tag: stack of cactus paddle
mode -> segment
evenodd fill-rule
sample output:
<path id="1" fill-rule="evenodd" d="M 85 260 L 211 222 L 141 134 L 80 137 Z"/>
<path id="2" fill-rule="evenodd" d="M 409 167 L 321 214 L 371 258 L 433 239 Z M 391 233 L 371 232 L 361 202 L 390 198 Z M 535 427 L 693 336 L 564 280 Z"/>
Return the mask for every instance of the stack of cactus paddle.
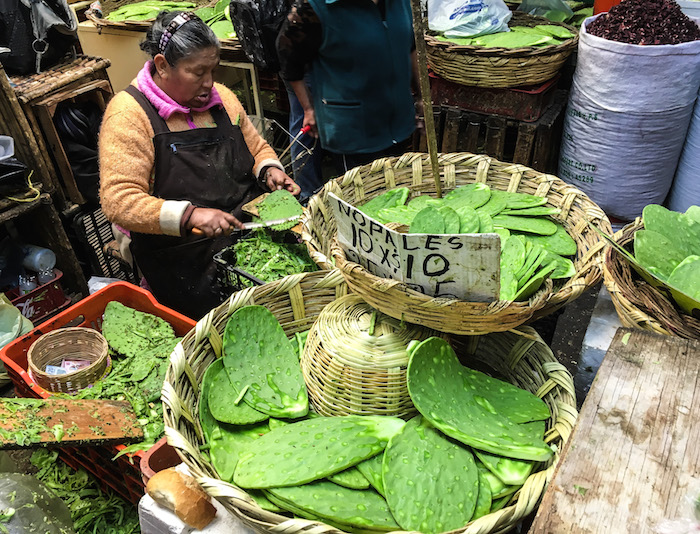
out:
<path id="1" fill-rule="evenodd" d="M 546 422 L 551 416 L 548 406 L 532 393 L 463 366 L 446 340 L 435 337 L 410 343 L 407 376 L 409 395 L 420 414 L 408 421 L 392 416 L 357 416 L 320 417 L 309 410 L 307 395 L 298 359 L 300 337 L 289 342 L 275 316 L 262 306 L 246 306 L 234 312 L 225 328 L 222 358 L 210 365 L 203 378 L 198 410 L 212 464 L 221 478 L 243 488 L 264 509 L 323 522 L 345 531 L 382 532 L 406 529 L 434 533 L 456 529 L 506 505 L 537 465 L 550 459 L 554 452 L 543 440 Z"/>
<path id="2" fill-rule="evenodd" d="M 358 207 L 365 214 L 384 224 L 393 222 L 408 226 L 408 233 L 439 234 L 497 233 L 501 240 L 501 282 L 500 299 L 508 301 L 524 301 L 537 291 L 547 277 L 554 279 L 568 279 L 576 273 L 575 264 L 567 257 L 577 254 L 577 245 L 563 226 L 551 218 L 561 213 L 558 208 L 546 206 L 547 198 L 527 194 L 492 190 L 487 184 L 478 183 L 456 188 L 440 200 L 424 194 L 408 201 L 409 189 L 404 187 L 391 190 Z"/>

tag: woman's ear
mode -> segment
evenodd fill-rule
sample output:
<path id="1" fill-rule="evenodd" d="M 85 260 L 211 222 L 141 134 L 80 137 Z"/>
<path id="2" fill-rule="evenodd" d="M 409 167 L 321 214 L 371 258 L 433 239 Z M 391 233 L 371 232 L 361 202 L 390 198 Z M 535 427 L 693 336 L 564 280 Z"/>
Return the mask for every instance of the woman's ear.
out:
<path id="1" fill-rule="evenodd" d="M 167 77 L 167 73 L 169 69 L 169 65 L 164 55 L 162 54 L 157 54 L 153 59 L 157 75 L 162 78 Z"/>

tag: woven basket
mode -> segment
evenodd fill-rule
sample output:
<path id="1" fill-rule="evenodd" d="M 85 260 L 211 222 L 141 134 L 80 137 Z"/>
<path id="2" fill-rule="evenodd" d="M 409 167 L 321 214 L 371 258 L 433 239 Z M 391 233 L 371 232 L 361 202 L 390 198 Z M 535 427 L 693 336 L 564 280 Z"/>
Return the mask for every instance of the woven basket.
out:
<path id="1" fill-rule="evenodd" d="M 128 20 L 122 21 L 112 21 L 96 16 L 93 10 L 87 10 L 85 13 L 86 18 L 92 22 L 99 31 L 103 28 L 107 28 L 139 32 L 145 33 L 151 26 L 155 19 L 150 19 L 142 21 L 132 21 Z M 222 49 L 240 49 L 240 41 L 236 38 L 230 39 L 219 39 Z"/>
<path id="2" fill-rule="evenodd" d="M 429 64 L 435 73 L 446 79 L 459 84 L 481 87 L 512 87 L 542 83 L 554 77 L 572 52 L 576 49 L 578 41 L 578 32 L 573 26 L 515 11 L 508 26 L 525 26 L 532 27 L 539 24 L 555 25 L 565 27 L 575 36 L 557 45 L 538 47 L 534 46 L 519 48 L 492 48 L 464 45 L 458 45 L 439 40 L 429 34 L 425 36 Z"/>
<path id="3" fill-rule="evenodd" d="M 690 339 L 700 339 L 700 320 L 683 312 L 661 292 L 649 284 L 640 277 L 618 251 L 608 246 L 605 257 L 604 272 L 604 282 L 623 325 L 674 336 Z M 644 228 L 643 221 L 639 218 L 615 234 L 614 238 L 617 243 L 631 251 L 635 232 Z"/>
<path id="4" fill-rule="evenodd" d="M 465 153 L 439 154 L 443 192 L 448 192 L 458 186 L 479 182 L 498 190 L 525 193 L 547 197 L 547 206 L 562 209 L 555 219 L 562 224 L 577 243 L 578 251 L 574 260 L 576 274 L 564 283 L 555 285 L 549 278 L 540 290 L 526 302 L 499 301 L 488 303 L 431 297 L 413 290 L 400 281 L 377 277 L 358 264 L 347 260 L 336 239 L 336 225 L 327 195 L 330 191 L 353 205 L 359 205 L 395 187 L 407 186 L 413 195 L 436 194 L 429 157 L 422 153 L 408 153 L 400 157 L 380 159 L 368 165 L 350 170 L 343 176 L 326 184 L 322 191 L 311 199 L 302 220 L 303 226 L 302 238 L 307 244 L 312 258 L 323 268 L 340 267 L 350 288 L 373 307 L 388 315 L 443 332 L 474 335 L 513 329 L 526 322 L 545 316 L 578 297 L 587 289 L 601 281 L 604 243 L 588 223 L 592 223 L 608 234 L 612 233 L 609 221 L 602 210 L 581 191 L 554 176 L 542 173 L 521 165 L 500 162 L 487 156 Z"/>
<path id="5" fill-rule="evenodd" d="M 252 303 L 265 306 L 277 316 L 288 336 L 309 328 L 327 304 L 346 294 L 347 289 L 339 270 L 291 275 L 281 280 L 235 293 L 228 300 L 199 321 L 195 329 L 185 336 L 172 355 L 163 388 L 163 402 L 166 437 L 209 495 L 215 497 L 236 517 L 256 531 L 295 534 L 312 530 L 316 534 L 341 531 L 322 523 L 284 516 L 261 509 L 246 492 L 229 483 L 220 480 L 210 463 L 200 452 L 203 444 L 202 431 L 198 421 L 198 397 L 201 381 L 206 369 L 222 351 L 222 334 L 228 319 L 236 309 Z M 511 334 L 499 334 L 500 338 L 477 340 L 469 348 L 505 377 L 543 398 L 553 412 L 545 439 L 559 451 L 539 472 L 530 476 L 521 490 L 514 495 L 509 506 L 476 520 L 457 532 L 472 534 L 506 532 L 534 510 L 553 472 L 561 450 L 568 439 L 577 416 L 573 380 L 544 343 L 539 342 L 535 330 L 528 329 L 527 338 Z"/>
<path id="6" fill-rule="evenodd" d="M 41 336 L 31 345 L 27 353 L 28 367 L 35 382 L 43 388 L 51 392 L 72 394 L 91 385 L 102 377 L 108 367 L 108 343 L 102 334 L 94 329 L 82 327 L 69 327 L 52 331 Z M 60 366 L 64 359 L 79 360 L 88 360 L 92 362 L 88 367 L 61 375 L 54 375 L 44 372 L 48 365 Z"/>
<path id="7" fill-rule="evenodd" d="M 409 324 L 402 325 L 398 320 L 377 312 L 356 295 L 348 295 L 329 304 L 321 313 L 318 321 L 311 327 L 301 360 L 301 364 L 311 403 L 315 412 L 326 416 L 349 415 L 388 415 L 406 417 L 417 413 L 407 391 L 406 378 L 408 355 L 405 349 L 411 340 L 423 340 L 433 336 L 443 336 L 436 331 Z"/>

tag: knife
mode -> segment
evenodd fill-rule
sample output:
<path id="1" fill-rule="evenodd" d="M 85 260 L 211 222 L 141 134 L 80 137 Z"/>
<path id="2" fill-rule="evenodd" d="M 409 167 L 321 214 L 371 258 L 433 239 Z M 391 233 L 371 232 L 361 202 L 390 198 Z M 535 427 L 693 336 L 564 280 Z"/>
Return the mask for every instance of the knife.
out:
<path id="1" fill-rule="evenodd" d="M 298 215 L 292 217 L 270 220 L 263 222 L 253 222 L 243 223 L 243 228 L 232 227 L 228 233 L 238 232 L 260 228 L 266 228 L 299 220 L 302 216 Z M 203 231 L 196 227 L 191 230 L 191 232 L 196 235 L 204 235 Z"/>

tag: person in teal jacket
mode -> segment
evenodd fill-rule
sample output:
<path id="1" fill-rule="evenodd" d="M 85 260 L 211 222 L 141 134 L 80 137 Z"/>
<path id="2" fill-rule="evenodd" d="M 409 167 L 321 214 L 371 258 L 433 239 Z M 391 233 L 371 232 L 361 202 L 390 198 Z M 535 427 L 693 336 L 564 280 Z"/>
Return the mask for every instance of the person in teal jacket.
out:
<path id="1" fill-rule="evenodd" d="M 409 150 L 417 118 L 412 88 L 417 88 L 416 63 L 410 4 L 408 0 L 296 0 L 278 36 L 277 46 L 282 78 L 290 83 L 304 109 L 304 126 L 310 126 L 312 135 L 320 137 L 321 146 L 332 154 L 337 172 L 341 173 L 384 156 L 399 155 Z M 308 71 L 312 82 L 313 94 L 309 93 L 303 79 Z"/>

